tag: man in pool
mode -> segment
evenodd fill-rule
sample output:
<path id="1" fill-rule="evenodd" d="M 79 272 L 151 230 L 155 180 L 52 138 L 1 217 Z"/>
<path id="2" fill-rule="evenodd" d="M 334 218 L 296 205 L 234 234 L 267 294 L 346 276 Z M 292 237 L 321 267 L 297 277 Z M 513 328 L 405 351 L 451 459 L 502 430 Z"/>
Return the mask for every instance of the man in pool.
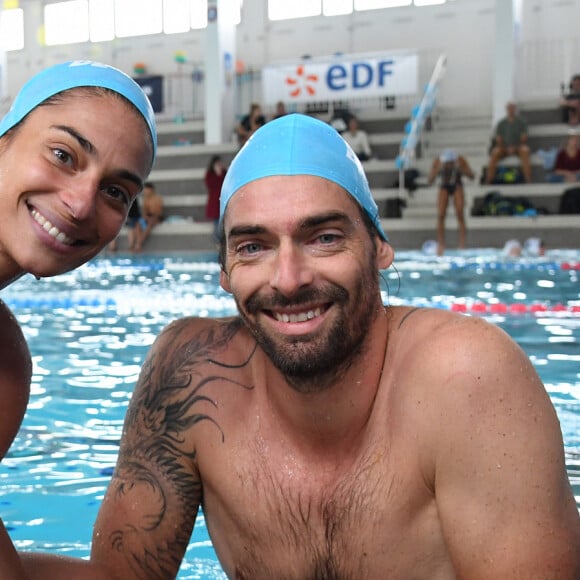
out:
<path id="1" fill-rule="evenodd" d="M 227 576 L 238 579 L 511 579 L 576 580 L 580 572 L 580 522 L 565 468 L 562 439 L 556 414 L 538 376 L 525 354 L 502 330 L 482 320 L 445 311 L 383 305 L 378 273 L 392 264 L 394 255 L 383 229 L 361 165 L 339 134 L 326 124 L 302 115 L 287 115 L 260 128 L 236 156 L 227 175 L 221 195 L 221 285 L 234 296 L 240 316 L 227 319 L 184 318 L 169 325 L 158 338 L 147 357 L 127 414 L 117 466 L 97 519 L 90 563 L 30 555 L 25 560 L 31 577 L 144 579 L 175 578 L 201 507 L 213 545 Z"/>
<path id="2" fill-rule="evenodd" d="M 117 235 L 124 222 L 131 202 L 141 190 L 153 163 L 156 143 L 155 119 L 150 103 L 138 84 L 121 71 L 103 64 L 85 61 L 77 61 L 56 65 L 44 70 L 30 80 L 16 96 L 9 111 L 0 122 L 0 290 L 27 273 L 38 277 L 53 276 L 76 268 L 96 255 Z M 28 400 L 32 366 L 26 342 L 16 319 L 0 300 L 0 460 L 4 457 L 21 423 Z M 0 520 L 0 580 L 24 577 L 17 555 Z"/>

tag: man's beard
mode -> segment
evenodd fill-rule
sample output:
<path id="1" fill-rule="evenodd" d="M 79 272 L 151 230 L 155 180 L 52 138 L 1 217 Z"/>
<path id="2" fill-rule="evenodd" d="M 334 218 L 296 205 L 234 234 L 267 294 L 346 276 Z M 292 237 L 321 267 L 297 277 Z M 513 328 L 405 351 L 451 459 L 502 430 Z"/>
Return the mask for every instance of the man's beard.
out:
<path id="1" fill-rule="evenodd" d="M 360 354 L 377 309 L 378 279 L 376 272 L 371 272 L 371 277 L 361 274 L 352 295 L 343 287 L 329 283 L 321 288 L 308 288 L 301 291 L 290 299 L 278 293 L 265 297 L 255 294 L 246 302 L 247 314 L 238 306 L 241 315 L 259 345 L 296 391 L 303 393 L 320 392 L 331 386 L 340 376 L 344 374 Z M 260 322 L 256 322 L 248 317 L 267 310 L 327 303 L 332 303 L 333 310 L 338 310 L 338 314 L 331 328 L 310 335 L 292 336 L 282 336 L 269 332 Z"/>

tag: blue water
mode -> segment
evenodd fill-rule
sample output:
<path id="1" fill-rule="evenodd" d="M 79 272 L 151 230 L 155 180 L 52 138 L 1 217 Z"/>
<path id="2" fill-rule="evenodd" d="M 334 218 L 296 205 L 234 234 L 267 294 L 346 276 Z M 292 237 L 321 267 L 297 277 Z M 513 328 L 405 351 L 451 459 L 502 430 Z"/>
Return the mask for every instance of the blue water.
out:
<path id="1" fill-rule="evenodd" d="M 198 254 L 194 256 L 153 256 L 98 258 L 73 273 L 41 281 L 26 276 L 1 293 L 21 322 L 35 360 L 31 401 L 21 430 L 5 461 L 0 466 L 0 514 L 19 548 L 85 557 L 89 554 L 92 526 L 115 463 L 124 415 L 144 357 L 152 342 L 165 325 L 182 315 L 221 316 L 236 313 L 232 298 L 219 288 L 219 268 L 214 254 Z M 486 318 L 502 327 L 525 349 L 543 380 L 560 417 L 565 443 L 568 472 L 580 508 L 580 317 L 579 252 L 554 251 L 536 260 L 505 261 L 496 251 L 488 250 L 476 253 L 457 252 L 440 259 L 413 252 L 399 253 L 393 268 L 383 272 L 385 302 L 454 309 Z M 179 579 L 224 579 L 200 514 Z"/>

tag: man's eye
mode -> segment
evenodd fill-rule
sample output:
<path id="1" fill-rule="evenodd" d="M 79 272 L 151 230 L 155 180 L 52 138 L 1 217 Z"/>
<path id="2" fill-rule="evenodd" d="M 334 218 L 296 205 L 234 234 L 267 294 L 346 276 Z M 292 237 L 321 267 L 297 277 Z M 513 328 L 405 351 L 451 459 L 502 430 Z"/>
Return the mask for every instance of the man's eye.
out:
<path id="1" fill-rule="evenodd" d="M 318 237 L 319 241 L 323 244 L 329 244 L 333 243 L 337 240 L 338 236 L 336 234 L 330 233 L 325 233 L 323 234 L 322 234 Z"/>
<path id="2" fill-rule="evenodd" d="M 253 255 L 257 253 L 262 249 L 262 245 L 254 242 L 239 246 L 237 250 L 239 254 L 246 255 Z"/>

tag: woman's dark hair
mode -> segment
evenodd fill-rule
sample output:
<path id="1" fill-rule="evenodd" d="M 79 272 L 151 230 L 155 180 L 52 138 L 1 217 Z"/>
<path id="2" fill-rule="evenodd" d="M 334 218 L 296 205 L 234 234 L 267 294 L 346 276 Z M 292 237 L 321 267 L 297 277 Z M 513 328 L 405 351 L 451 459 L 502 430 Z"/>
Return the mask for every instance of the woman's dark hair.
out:
<path id="1" fill-rule="evenodd" d="M 208 164 L 207 167 L 207 171 L 210 172 L 214 172 L 214 165 L 217 161 L 221 161 L 221 156 L 219 155 L 213 155 L 210 159 Z"/>

